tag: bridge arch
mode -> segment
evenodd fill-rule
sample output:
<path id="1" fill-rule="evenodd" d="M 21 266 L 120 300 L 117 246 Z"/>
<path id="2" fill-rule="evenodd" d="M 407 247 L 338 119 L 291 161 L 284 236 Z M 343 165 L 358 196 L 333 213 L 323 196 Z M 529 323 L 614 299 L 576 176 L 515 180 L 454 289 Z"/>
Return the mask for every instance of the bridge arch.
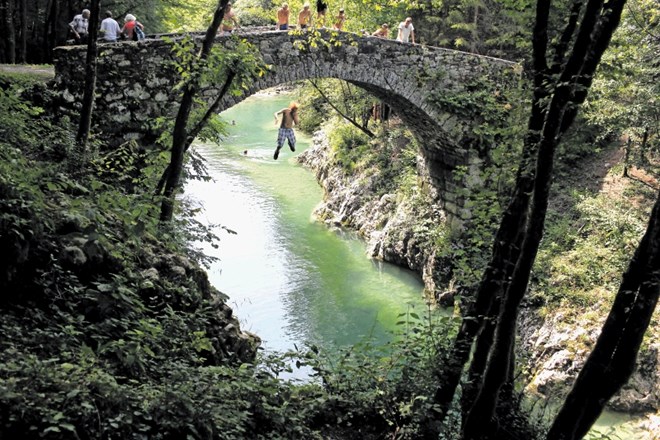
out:
<path id="1" fill-rule="evenodd" d="M 420 174 L 429 182 L 434 194 L 450 217 L 461 219 L 467 216 L 452 178 L 453 171 L 458 165 L 478 166 L 480 159 L 474 130 L 480 122 L 439 105 L 433 98 L 439 94 L 461 92 L 470 83 L 479 78 L 494 82 L 500 88 L 510 87 L 515 64 L 508 61 L 451 50 L 408 44 L 343 32 L 323 31 L 322 38 L 330 44 L 320 44 L 313 48 L 306 44 L 305 34 L 243 29 L 240 35 L 254 45 L 271 68 L 269 72 L 251 85 L 242 96 L 226 96 L 218 111 L 228 109 L 256 92 L 291 82 L 317 78 L 334 78 L 344 80 L 362 88 L 389 105 L 416 137 L 421 147 Z M 139 137 L 152 134 L 150 120 L 163 115 L 173 115 L 178 102 L 177 93 L 173 91 L 178 76 L 173 69 L 171 44 L 161 38 L 137 42 L 99 44 L 99 52 L 95 122 L 103 131 L 122 137 Z M 83 90 L 85 48 L 80 46 L 55 48 L 56 87 L 60 92 L 66 107 L 74 111 Z M 218 36 L 215 44 L 231 44 L 231 37 Z M 204 90 L 203 94 L 212 95 L 214 90 Z"/>

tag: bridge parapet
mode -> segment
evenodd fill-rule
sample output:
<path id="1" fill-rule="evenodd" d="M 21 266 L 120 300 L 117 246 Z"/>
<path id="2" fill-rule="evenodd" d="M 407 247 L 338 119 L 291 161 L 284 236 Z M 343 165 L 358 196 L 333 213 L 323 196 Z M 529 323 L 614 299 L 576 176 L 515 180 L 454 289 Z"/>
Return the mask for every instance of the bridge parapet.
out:
<path id="1" fill-rule="evenodd" d="M 271 69 L 266 75 L 254 82 L 242 96 L 226 96 L 219 111 L 229 108 L 256 92 L 283 84 L 313 78 L 335 78 L 344 80 L 363 88 L 389 105 L 415 135 L 421 146 L 420 172 L 430 183 L 439 200 L 452 217 L 461 218 L 468 216 L 452 179 L 453 172 L 459 164 L 474 168 L 480 163 L 483 149 L 475 132 L 481 122 L 473 113 L 461 111 L 447 96 L 458 96 L 482 81 L 490 81 L 495 89 L 511 87 L 515 64 L 508 61 L 451 50 L 409 44 L 343 32 L 321 31 L 323 44 L 312 47 L 307 44 L 306 33 L 244 29 L 237 35 L 253 44 Z M 157 117 L 174 115 L 178 104 L 179 93 L 175 88 L 179 78 L 174 69 L 172 44 L 162 39 L 149 39 L 139 42 L 100 44 L 97 74 L 97 98 L 95 102 L 95 124 L 105 132 L 122 138 L 154 135 L 152 122 Z M 67 107 L 75 112 L 83 90 L 85 47 L 70 46 L 55 49 L 56 85 Z M 227 45 L 234 37 L 218 36 L 215 43 Z M 211 85 L 201 94 L 212 97 L 215 85 Z M 196 38 L 199 43 L 203 37 L 199 34 Z"/>

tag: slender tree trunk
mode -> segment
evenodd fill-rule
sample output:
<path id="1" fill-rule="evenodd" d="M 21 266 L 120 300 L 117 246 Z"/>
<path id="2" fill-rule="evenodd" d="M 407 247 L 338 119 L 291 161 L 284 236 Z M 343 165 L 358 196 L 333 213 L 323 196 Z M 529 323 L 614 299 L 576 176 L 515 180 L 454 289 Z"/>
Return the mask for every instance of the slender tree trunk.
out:
<path id="1" fill-rule="evenodd" d="M 547 436 L 547 440 L 577 440 L 583 438 L 601 413 L 606 403 L 627 381 L 634 370 L 636 359 L 641 343 L 657 304 L 660 291 L 660 196 L 659 193 L 646 231 L 624 275 L 613 305 L 601 333 L 593 350 L 579 374 L 563 406 L 555 419 Z"/>
<path id="2" fill-rule="evenodd" d="M 193 105 L 194 97 L 199 87 L 197 75 L 193 75 L 193 79 L 185 87 L 175 122 L 173 133 L 170 164 L 169 163 L 170 172 L 165 184 L 163 198 L 161 205 L 160 222 L 170 222 L 173 218 L 175 191 L 179 188 L 187 139 L 187 125 Z M 214 39 L 224 15 L 224 10 L 229 0 L 220 0 L 216 8 L 212 22 L 206 33 L 199 56 L 199 60 L 205 61 L 209 56 L 214 43 Z"/>
<path id="3" fill-rule="evenodd" d="M 27 31 L 28 27 L 27 25 L 28 21 L 27 8 L 27 0 L 20 0 L 20 16 L 21 18 L 20 23 L 21 23 L 19 51 L 19 62 L 23 63 L 27 63 Z"/>
<path id="4" fill-rule="evenodd" d="M 88 39 L 85 70 L 85 87 L 83 96 L 81 113 L 76 140 L 80 156 L 83 157 L 86 153 L 93 112 L 96 77 L 97 55 L 97 41 L 100 10 L 100 0 L 92 0 L 88 30 Z"/>
<path id="5" fill-rule="evenodd" d="M 216 114 L 220 106 L 222 100 L 228 91 L 236 75 L 235 70 L 230 70 L 223 86 L 219 94 L 212 105 L 208 108 L 206 113 L 193 129 L 188 132 L 186 142 L 184 148 L 184 153 L 187 152 L 192 143 L 213 115 Z M 170 174 L 170 165 L 168 165 L 161 176 L 156 188 L 155 194 L 158 195 L 163 191 L 164 186 L 168 179 Z"/>
<path id="6" fill-rule="evenodd" d="M 42 57 L 47 61 L 52 61 L 52 50 L 55 46 L 57 41 L 57 37 L 58 21 L 60 13 L 59 0 L 51 0 L 50 6 L 47 10 L 46 19 L 44 26 L 44 36 L 45 48 Z"/>
<path id="7" fill-rule="evenodd" d="M 640 161 L 643 165 L 648 163 L 648 161 L 646 157 L 646 152 L 648 144 L 649 132 L 650 131 L 648 126 L 646 126 L 644 131 L 643 138 L 640 147 Z"/>
<path id="8" fill-rule="evenodd" d="M 14 22 L 14 9 L 13 4 L 14 0 L 3 0 L 3 8 L 5 12 L 5 21 L 4 26 L 7 37 L 6 44 L 6 58 L 8 63 L 15 64 L 16 60 L 16 36 Z"/>

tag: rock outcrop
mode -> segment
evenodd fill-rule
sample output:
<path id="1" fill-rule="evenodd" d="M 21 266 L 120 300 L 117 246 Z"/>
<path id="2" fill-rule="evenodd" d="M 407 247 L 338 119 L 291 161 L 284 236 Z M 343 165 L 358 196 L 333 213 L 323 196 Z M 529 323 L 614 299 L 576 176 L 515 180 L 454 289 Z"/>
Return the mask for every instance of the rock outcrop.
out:
<path id="1" fill-rule="evenodd" d="M 315 172 L 317 179 L 325 191 L 325 200 L 315 211 L 315 216 L 331 226 L 349 228 L 357 231 L 367 244 L 367 252 L 369 256 L 407 268 L 419 273 L 424 282 L 427 296 L 436 299 L 443 289 L 442 279 L 446 274 L 447 263 L 437 256 L 422 225 L 432 222 L 436 223 L 445 222 L 444 212 L 431 204 L 414 203 L 393 193 L 378 195 L 375 190 L 378 178 L 377 174 L 368 174 L 357 176 L 348 176 L 340 169 L 332 166 L 329 161 L 330 149 L 327 137 L 320 131 L 314 134 L 314 147 L 307 150 L 298 157 L 298 161 Z"/>

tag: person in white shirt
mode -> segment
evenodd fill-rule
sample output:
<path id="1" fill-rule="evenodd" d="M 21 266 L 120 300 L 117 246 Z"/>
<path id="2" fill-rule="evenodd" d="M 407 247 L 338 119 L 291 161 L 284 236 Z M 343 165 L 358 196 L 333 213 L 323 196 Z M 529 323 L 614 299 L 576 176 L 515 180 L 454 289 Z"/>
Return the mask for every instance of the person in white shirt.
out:
<path id="1" fill-rule="evenodd" d="M 409 43 L 411 39 L 412 44 L 415 44 L 415 38 L 414 27 L 412 23 L 412 17 L 407 17 L 404 22 L 399 23 L 397 41 Z"/>
<path id="2" fill-rule="evenodd" d="M 120 27 L 116 20 L 113 19 L 111 11 L 106 11 L 105 14 L 106 18 L 101 22 L 100 31 L 101 37 L 104 41 L 109 42 L 116 42 L 120 35 Z"/>
<path id="3" fill-rule="evenodd" d="M 74 37 L 76 44 L 87 44 L 88 28 L 88 22 L 90 15 L 90 11 L 87 9 L 83 9 L 82 13 L 74 16 L 73 20 L 69 23 L 69 27 Z"/>

